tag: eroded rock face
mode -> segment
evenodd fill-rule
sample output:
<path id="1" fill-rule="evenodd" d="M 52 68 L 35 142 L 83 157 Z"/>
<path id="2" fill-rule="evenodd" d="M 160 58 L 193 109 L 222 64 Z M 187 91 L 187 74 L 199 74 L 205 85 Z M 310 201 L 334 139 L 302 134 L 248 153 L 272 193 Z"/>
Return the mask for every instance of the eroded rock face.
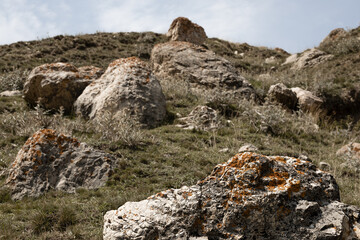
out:
<path id="1" fill-rule="evenodd" d="M 166 109 L 165 97 L 159 82 L 151 72 L 147 65 L 142 61 L 135 57 L 118 59 L 111 63 L 105 73 L 98 79 L 88 86 L 77 100 L 74 105 L 76 113 L 84 117 L 92 119 L 99 117 L 101 118 L 104 113 L 109 112 L 115 115 L 115 119 L 123 114 L 125 110 L 129 113 L 136 116 L 141 122 L 147 126 L 152 127 L 159 125 L 165 117 Z"/>
<path id="2" fill-rule="evenodd" d="M 44 108 L 50 110 L 57 110 L 62 106 L 66 112 L 71 112 L 74 103 L 78 96 L 82 93 L 86 86 L 90 84 L 93 80 L 97 78 L 102 70 L 95 67 L 89 67 L 92 71 L 82 68 L 78 69 L 71 64 L 63 63 L 53 63 L 51 64 L 44 64 L 33 69 L 24 85 L 24 98 L 30 105 L 35 106 L 38 102 Z"/>
<path id="3" fill-rule="evenodd" d="M 284 64 L 292 63 L 292 65 L 291 69 L 296 70 L 300 70 L 307 67 L 312 67 L 319 64 L 327 61 L 333 58 L 333 55 L 329 54 L 326 54 L 326 53 L 315 48 L 306 51 L 299 55 L 298 54 L 289 56 L 285 63 Z"/>
<path id="4" fill-rule="evenodd" d="M 128 202 L 116 210 L 108 211 L 104 217 L 104 239 L 195 239 L 199 237 L 203 239 L 349 239 L 356 238 L 358 233 L 359 209 L 339 202 L 339 189 L 333 177 L 329 174 L 317 169 L 311 162 L 289 157 L 269 157 L 253 153 L 246 152 L 237 155 L 224 164 L 217 165 L 209 176 L 193 186 L 167 190 L 159 193 L 139 202 Z"/>
<path id="5" fill-rule="evenodd" d="M 189 19 L 183 17 L 179 17 L 174 20 L 173 21 L 166 35 L 168 38 L 169 36 L 171 41 L 184 41 L 189 42 L 200 45 L 207 39 L 206 33 L 202 27 L 196 24 L 191 22 Z"/>
<path id="6" fill-rule="evenodd" d="M 297 106 L 298 101 L 296 93 L 294 92 L 283 84 L 279 83 L 274 85 L 270 86 L 267 96 L 270 101 L 279 103 L 284 106 L 291 110 L 295 110 Z"/>
<path id="7" fill-rule="evenodd" d="M 115 158 L 108 154 L 91 148 L 84 143 L 80 143 L 75 139 L 56 132 L 50 129 L 44 129 L 38 131 L 31 137 L 27 141 L 19 152 L 16 158 L 9 169 L 9 175 L 6 181 L 6 185 L 12 190 L 12 198 L 16 200 L 28 196 L 38 196 L 52 189 L 73 192 L 79 187 L 92 189 L 100 187 L 105 184 L 115 165 Z"/>
<path id="8" fill-rule="evenodd" d="M 154 47 L 152 51 L 151 61 L 153 70 L 155 74 L 160 80 L 165 81 L 172 78 L 184 80 L 189 82 L 196 87 L 219 88 L 223 91 L 232 91 L 248 99 L 255 99 L 256 95 L 255 91 L 245 78 L 239 75 L 236 69 L 229 61 L 202 47 L 186 42 L 169 42 L 167 43 L 159 44 Z"/>
<path id="9" fill-rule="evenodd" d="M 210 130 L 214 130 L 218 128 L 219 128 L 220 122 L 219 117 L 217 111 L 209 107 L 205 106 L 196 106 L 187 117 L 182 118 L 178 119 L 182 122 L 176 126 L 179 127 L 186 129 L 192 130 L 192 129 L 209 131 Z"/>
<path id="10" fill-rule="evenodd" d="M 314 114 L 320 114 L 322 110 L 321 109 L 323 104 L 323 100 L 312 93 L 310 91 L 304 90 L 298 87 L 294 88 L 291 88 L 291 89 L 296 95 L 298 100 L 299 108 L 305 112 L 308 112 Z"/>

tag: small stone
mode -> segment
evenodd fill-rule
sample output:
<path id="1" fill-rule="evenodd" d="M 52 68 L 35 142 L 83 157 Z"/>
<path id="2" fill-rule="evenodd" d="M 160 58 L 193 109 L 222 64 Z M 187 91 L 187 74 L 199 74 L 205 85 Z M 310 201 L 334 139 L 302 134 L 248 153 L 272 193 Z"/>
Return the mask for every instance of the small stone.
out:
<path id="1" fill-rule="evenodd" d="M 228 153 L 230 151 L 229 148 L 222 148 L 224 149 L 220 149 L 219 152 L 222 153 Z"/>
<path id="2" fill-rule="evenodd" d="M 319 164 L 319 168 L 324 171 L 330 171 L 331 169 L 331 168 L 330 164 L 329 164 L 325 162 L 320 162 Z"/>
<path id="3" fill-rule="evenodd" d="M 18 90 L 13 90 L 15 91 L 4 91 L 0 93 L 0 97 L 10 97 L 21 96 L 22 94 L 22 92 Z"/>
<path id="4" fill-rule="evenodd" d="M 255 146 L 251 144 L 247 144 L 243 145 L 243 146 L 239 148 L 238 152 L 240 153 L 245 152 L 254 152 L 258 151 L 258 148 Z"/>

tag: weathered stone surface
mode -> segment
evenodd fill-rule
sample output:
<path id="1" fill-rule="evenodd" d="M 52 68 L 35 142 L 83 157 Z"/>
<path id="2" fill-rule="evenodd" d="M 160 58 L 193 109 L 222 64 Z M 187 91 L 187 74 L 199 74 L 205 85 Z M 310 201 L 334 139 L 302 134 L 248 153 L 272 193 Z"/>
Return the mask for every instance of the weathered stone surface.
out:
<path id="1" fill-rule="evenodd" d="M 299 54 L 289 56 L 286 60 L 284 64 L 287 64 L 292 63 L 292 65 L 291 69 L 296 70 L 300 70 L 307 67 L 312 67 L 319 64 L 329 60 L 333 58 L 333 55 L 327 54 L 326 53 L 315 48 L 306 51 L 299 55 Z"/>
<path id="2" fill-rule="evenodd" d="M 243 97 L 250 99 L 255 99 L 256 95 L 255 91 L 245 78 L 239 75 L 236 69 L 229 61 L 202 47 L 186 42 L 169 42 L 167 43 L 159 44 L 154 47 L 152 51 L 151 61 L 153 70 L 155 74 L 160 80 L 165 81 L 168 79 L 179 79 L 190 82 L 195 87 L 218 88 L 222 91 L 232 91 Z"/>
<path id="3" fill-rule="evenodd" d="M 186 129 L 193 130 L 191 129 L 202 130 L 206 131 L 213 130 L 219 128 L 219 122 L 220 124 L 219 117 L 217 111 L 209 107 L 205 106 L 196 106 L 190 113 L 187 117 L 181 118 L 178 120 L 182 123 L 177 125 L 177 127 L 180 127 Z"/>
<path id="4" fill-rule="evenodd" d="M 101 68 L 96 67 L 92 66 L 81 66 L 83 67 L 79 67 L 78 70 L 81 78 L 88 79 L 97 79 L 101 77 L 101 76 L 104 72 L 105 71 Z"/>
<path id="5" fill-rule="evenodd" d="M 345 29 L 341 28 L 337 28 L 333 30 L 321 41 L 320 46 L 326 44 L 328 44 L 338 39 L 347 35 L 347 33 Z"/>
<path id="6" fill-rule="evenodd" d="M 87 71 L 84 69 L 78 69 L 72 65 L 65 63 L 54 63 L 52 64 L 44 64 L 33 69 L 24 85 L 24 99 L 31 105 L 35 106 L 38 102 L 43 108 L 51 110 L 57 110 L 62 106 L 66 112 L 71 112 L 74 103 L 78 96 L 82 93 L 86 86 L 90 84 L 98 75 L 99 70 L 95 71 Z M 90 68 L 99 69 L 94 67 Z"/>
<path id="7" fill-rule="evenodd" d="M 284 106 L 291 110 L 295 110 L 297 106 L 298 101 L 296 93 L 294 92 L 283 84 L 279 83 L 274 85 L 270 86 L 267 96 L 269 100 L 270 101 L 279 103 Z"/>
<path id="8" fill-rule="evenodd" d="M 309 91 L 304 90 L 298 87 L 290 89 L 296 94 L 298 101 L 299 107 L 302 111 L 311 113 L 312 114 L 320 114 L 320 108 L 322 107 L 323 101 L 322 99 L 316 96 Z"/>
<path id="9" fill-rule="evenodd" d="M 207 39 L 206 33 L 202 27 L 196 24 L 191 22 L 189 19 L 183 17 L 179 17 L 174 20 L 173 21 L 166 35 L 168 37 L 170 37 L 170 40 L 175 41 L 184 41 L 189 42 L 200 45 Z"/>
<path id="10" fill-rule="evenodd" d="M 166 109 L 165 97 L 159 82 L 151 72 L 146 63 L 135 57 L 118 59 L 111 63 L 105 73 L 98 79 L 88 86 L 77 100 L 74 105 L 77 114 L 87 118 L 93 119 L 99 117 L 101 118 L 104 113 L 109 112 L 115 115 L 115 119 L 123 114 L 125 110 L 132 115 L 136 116 L 141 122 L 147 126 L 152 127 L 159 125 L 165 117 Z"/>
<path id="11" fill-rule="evenodd" d="M 19 152 L 16 158 L 9 169 L 9 175 L 6 181 L 6 185 L 12 190 L 12 198 L 16 200 L 28 196 L 38 196 L 52 189 L 60 190 L 68 192 L 74 192 L 77 187 L 93 189 L 103 186 L 106 182 L 114 167 L 115 162 L 115 158 L 108 154 L 91 148 L 84 143 L 80 143 L 75 139 L 56 132 L 50 129 L 44 129 L 38 131 L 31 137 L 27 141 Z"/>
<path id="12" fill-rule="evenodd" d="M 254 152 L 258 151 L 258 148 L 252 144 L 246 144 L 242 146 L 241 146 L 238 151 L 239 153 L 246 152 Z"/>
<path id="13" fill-rule="evenodd" d="M 217 165 L 209 176 L 193 186 L 167 190 L 139 202 L 128 202 L 116 210 L 108 211 L 104 217 L 104 227 L 103 236 L 105 240 L 110 239 L 195 239 L 200 236 L 204 239 L 350 239 L 356 239 L 359 219 L 359 209 L 339 202 L 339 189 L 333 177 L 329 174 L 318 169 L 310 162 L 288 157 L 270 157 L 246 152 L 235 156 L 226 163 Z"/>

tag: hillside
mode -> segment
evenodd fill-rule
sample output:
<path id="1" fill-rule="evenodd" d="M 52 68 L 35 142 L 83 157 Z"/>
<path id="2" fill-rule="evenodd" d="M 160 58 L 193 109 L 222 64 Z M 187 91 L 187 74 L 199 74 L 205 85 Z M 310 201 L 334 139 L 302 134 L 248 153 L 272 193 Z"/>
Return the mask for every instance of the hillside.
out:
<path id="1" fill-rule="evenodd" d="M 22 96 L 0 97 L 0 239 L 102 239 L 104 214 L 130 201 L 139 201 L 166 189 L 190 186 L 209 175 L 215 165 L 224 162 L 237 153 L 240 147 L 246 144 L 256 145 L 258 153 L 271 156 L 285 156 L 309 159 L 317 166 L 326 166 L 326 170 L 333 175 L 340 188 L 341 201 L 345 203 L 360 206 L 360 187 L 359 169 L 345 164 L 350 158 L 336 155 L 336 151 L 346 144 L 359 141 L 360 126 L 358 122 L 360 102 L 360 27 L 349 31 L 339 37 L 323 43 L 317 48 L 331 56 L 328 60 L 297 70 L 292 69 L 292 64 L 283 64 L 290 55 L 284 50 L 252 46 L 246 43 L 233 43 L 210 37 L 201 45 L 204 49 L 228 60 L 242 76 L 250 82 L 258 97 L 257 101 L 250 101 L 227 94 L 222 89 L 212 88 L 199 91 L 182 79 L 159 80 L 166 99 L 166 115 L 160 126 L 153 128 L 143 128 L 128 115 L 115 123 L 111 115 L 103 115 L 101 122 L 93 122 L 72 114 L 65 115 L 60 111 L 52 114 L 41 106 L 30 108 Z M 5 185 L 8 169 L 29 137 L 42 128 L 50 128 L 71 136 L 95 149 L 116 156 L 118 162 L 106 185 L 94 190 L 78 188 L 74 194 L 52 190 L 39 197 L 27 197 L 17 201 L 11 200 L 11 192 Z M 101 33 L 72 36 L 58 36 L 37 41 L 21 42 L 0 46 L 0 92 L 7 90 L 22 90 L 31 70 L 41 64 L 63 62 L 79 67 L 91 65 L 105 69 L 116 59 L 136 56 L 151 66 L 151 53 L 156 44 L 165 43 L 169 40 L 165 35 L 149 32 L 133 33 Z M 323 100 L 323 110 L 318 115 L 286 108 L 267 99 L 270 86 L 281 82 L 289 88 L 300 87 L 311 92 Z M 199 127 L 188 130 L 176 126 L 198 105 L 203 105 L 216 109 L 219 116 L 215 121 L 216 128 L 209 131 L 201 118 L 195 120 Z"/>

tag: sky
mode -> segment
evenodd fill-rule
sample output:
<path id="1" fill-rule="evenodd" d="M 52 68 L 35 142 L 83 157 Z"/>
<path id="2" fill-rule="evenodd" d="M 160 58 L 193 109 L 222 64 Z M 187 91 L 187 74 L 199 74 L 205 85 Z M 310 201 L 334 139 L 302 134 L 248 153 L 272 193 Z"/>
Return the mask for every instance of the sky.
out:
<path id="1" fill-rule="evenodd" d="M 272 48 L 279 47 L 293 53 L 317 46 L 321 41 L 331 30 L 341 27 L 347 29 L 358 27 L 360 23 L 360 0 L 0 0 L 0 45 L 21 41 L 36 40 L 63 34 L 71 35 L 100 32 L 134 32 L 151 31 L 161 33 L 166 33 L 173 19 L 180 16 L 186 17 L 203 27 L 209 37 L 215 37 L 234 42 L 245 43 L 256 46 L 264 46 Z"/>

